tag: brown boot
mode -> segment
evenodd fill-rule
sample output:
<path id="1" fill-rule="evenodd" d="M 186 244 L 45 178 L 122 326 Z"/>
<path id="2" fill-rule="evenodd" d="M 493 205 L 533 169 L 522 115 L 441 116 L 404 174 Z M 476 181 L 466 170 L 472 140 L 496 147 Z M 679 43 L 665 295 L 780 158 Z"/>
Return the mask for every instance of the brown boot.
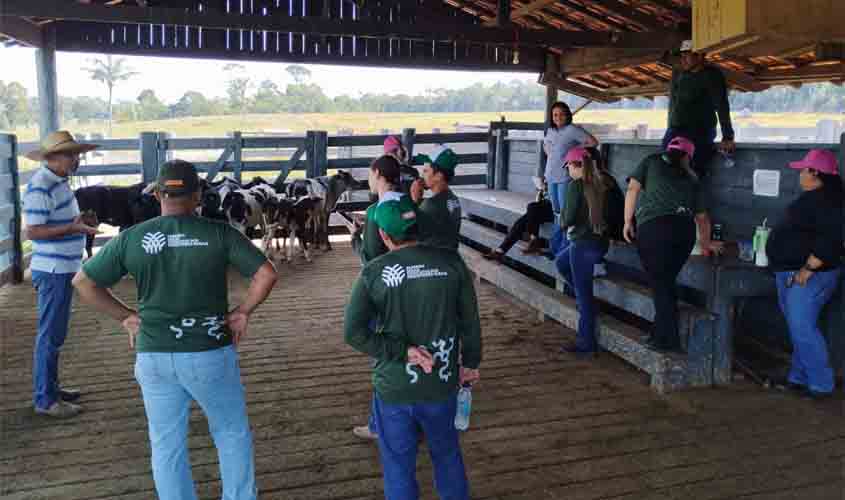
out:
<path id="1" fill-rule="evenodd" d="M 504 254 L 500 249 L 496 248 L 491 250 L 483 255 L 484 259 L 493 261 L 497 262 L 501 262 L 504 256 Z"/>

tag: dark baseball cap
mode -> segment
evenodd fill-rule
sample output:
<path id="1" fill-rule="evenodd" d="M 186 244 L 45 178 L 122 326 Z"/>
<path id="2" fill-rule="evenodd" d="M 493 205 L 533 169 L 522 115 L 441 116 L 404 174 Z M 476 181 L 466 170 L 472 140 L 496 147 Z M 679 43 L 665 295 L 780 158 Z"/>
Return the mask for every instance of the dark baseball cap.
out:
<path id="1" fill-rule="evenodd" d="M 200 183 L 197 171 L 193 164 L 182 160 L 174 160 L 167 162 L 161 166 L 157 180 L 157 185 L 160 192 L 171 195 L 180 196 L 194 193 L 199 190 Z"/>

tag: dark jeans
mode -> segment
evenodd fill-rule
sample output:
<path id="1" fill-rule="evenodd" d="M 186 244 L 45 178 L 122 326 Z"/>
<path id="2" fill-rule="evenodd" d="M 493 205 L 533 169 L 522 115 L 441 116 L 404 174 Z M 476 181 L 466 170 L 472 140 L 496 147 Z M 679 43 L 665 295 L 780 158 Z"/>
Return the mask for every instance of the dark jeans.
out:
<path id="1" fill-rule="evenodd" d="M 540 226 L 545 223 L 552 222 L 554 219 L 551 202 L 547 200 L 532 202 L 527 205 L 526 213 L 517 220 L 510 229 L 505 239 L 499 247 L 502 253 L 507 253 L 526 232 L 535 237 L 539 235 Z"/>
<path id="2" fill-rule="evenodd" d="M 637 248 L 652 289 L 655 308 L 655 318 L 653 334 L 654 341 L 657 346 L 668 349 L 679 349 L 681 345 L 678 330 L 678 319 L 676 279 L 687 260 L 695 244 L 696 236 L 696 226 L 692 217 L 682 216 L 665 216 L 648 221 L 637 228 Z"/>
<path id="3" fill-rule="evenodd" d="M 608 250 L 608 245 L 607 241 L 585 240 L 574 240 L 562 251 L 557 256 L 555 262 L 558 271 L 565 281 L 574 289 L 579 313 L 579 320 L 576 341 L 576 349 L 580 352 L 595 352 L 597 348 L 595 329 L 596 310 L 593 292 L 593 286 L 594 266 L 603 259 Z"/>
<path id="4" fill-rule="evenodd" d="M 667 129 L 662 142 L 662 150 L 665 150 L 671 140 L 677 136 L 681 136 L 690 140 L 695 146 L 695 153 L 693 159 L 693 168 L 702 176 L 708 171 L 709 164 L 715 153 L 715 140 L 718 132 L 715 128 L 708 130 L 695 130 L 675 128 L 670 128 Z"/>
<path id="5" fill-rule="evenodd" d="M 35 341 L 33 368 L 33 398 L 34 406 L 39 409 L 47 409 L 59 399 L 60 384 L 59 379 L 59 355 L 68 333 L 73 292 L 72 281 L 74 274 L 57 274 L 39 271 L 32 271 L 32 281 L 37 292 L 38 320 L 38 334 Z"/>
<path id="6" fill-rule="evenodd" d="M 416 466 L 418 446 L 418 437 L 420 430 L 424 433 L 434 470 L 435 487 L 441 500 L 469 500 L 469 487 L 461 452 L 458 434 L 454 424 L 457 406 L 457 395 L 452 396 L 443 402 L 430 402 L 410 404 L 387 404 L 376 395 L 374 405 L 374 416 L 379 429 L 379 449 L 384 475 L 384 495 L 387 500 L 415 500 L 419 498 L 419 490 L 416 478 Z"/>

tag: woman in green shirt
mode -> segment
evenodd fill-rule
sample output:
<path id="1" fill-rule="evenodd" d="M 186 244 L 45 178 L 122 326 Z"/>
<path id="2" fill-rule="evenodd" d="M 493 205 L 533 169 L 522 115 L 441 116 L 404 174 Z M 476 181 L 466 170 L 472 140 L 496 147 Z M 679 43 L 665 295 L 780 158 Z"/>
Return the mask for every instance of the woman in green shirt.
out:
<path id="1" fill-rule="evenodd" d="M 678 329 L 678 317 L 676 293 L 676 279 L 691 253 L 696 242 L 696 219 L 698 223 L 702 251 L 706 256 L 719 249 L 711 242 L 711 227 L 710 220 L 699 198 L 701 193 L 698 175 L 692 170 L 691 161 L 695 152 L 694 143 L 683 137 L 676 137 L 669 142 L 665 152 L 649 156 L 642 161 L 630 178 L 625 203 L 625 217 L 624 238 L 630 243 L 635 242 L 652 290 L 655 309 L 655 317 L 653 333 L 648 342 L 649 347 L 659 350 L 680 350 L 681 346 Z"/>
<path id="2" fill-rule="evenodd" d="M 358 254 L 363 265 L 388 251 L 381 239 L 376 225 L 372 222 L 376 205 L 387 199 L 398 199 L 404 196 L 400 191 L 401 165 L 397 159 L 391 155 L 384 155 L 374 160 L 370 167 L 368 181 L 371 193 L 376 196 L 378 201 L 370 206 L 366 212 L 366 219 L 363 227 L 358 229 L 352 236 L 353 248 Z"/>
<path id="3" fill-rule="evenodd" d="M 576 147 L 569 150 L 564 160 L 572 180 L 568 184 L 566 196 L 566 205 L 561 215 L 560 226 L 566 232 L 570 245 L 557 255 L 555 263 L 560 274 L 574 291 L 579 311 L 579 320 L 576 342 L 562 346 L 563 351 L 582 356 L 592 356 L 597 350 L 595 331 L 595 306 L 593 292 L 594 266 L 601 262 L 608 250 L 609 241 L 606 235 L 607 225 L 604 217 L 608 191 L 611 187 L 601 174 L 588 150 L 581 147 Z"/>

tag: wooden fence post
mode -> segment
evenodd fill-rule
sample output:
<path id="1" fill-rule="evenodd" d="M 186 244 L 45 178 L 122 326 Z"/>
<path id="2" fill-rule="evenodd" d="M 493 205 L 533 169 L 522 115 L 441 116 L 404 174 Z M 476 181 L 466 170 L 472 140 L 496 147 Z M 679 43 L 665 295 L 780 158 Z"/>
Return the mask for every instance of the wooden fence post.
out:
<path id="1" fill-rule="evenodd" d="M 233 177 L 238 183 L 242 183 L 242 150 L 243 146 L 242 133 L 239 131 L 235 131 L 232 136 L 233 138 Z"/>
<path id="2" fill-rule="evenodd" d="M 503 121 L 503 126 L 498 130 L 498 134 L 496 144 L 495 175 L 495 190 L 507 190 L 508 186 L 508 146 L 506 140 L 508 131 L 506 126 Z"/>
<path id="3" fill-rule="evenodd" d="M 160 131 L 157 134 L 157 160 L 159 166 L 166 162 L 171 160 L 173 156 L 172 152 L 169 148 L 169 144 L 168 142 L 171 136 L 172 135 L 166 132 Z"/>
<path id="4" fill-rule="evenodd" d="M 149 183 L 155 182 L 158 174 L 159 167 L 158 134 L 155 132 L 142 132 L 140 135 L 140 153 L 142 182 Z"/>
<path id="5" fill-rule="evenodd" d="M 495 189 L 495 169 L 496 165 L 497 133 L 500 127 L 500 122 L 490 122 L 490 126 L 488 138 L 487 167 L 487 177 L 486 179 L 487 189 Z"/>
<path id="6" fill-rule="evenodd" d="M 328 165 L 327 155 L 328 143 L 326 131 L 308 131 L 306 137 L 307 156 L 306 171 L 307 178 L 314 178 L 327 175 Z"/>
<path id="7" fill-rule="evenodd" d="M 11 176 L 12 191 L 11 198 L 14 210 L 13 223 L 11 228 L 13 240 L 12 270 L 12 282 L 17 284 L 23 282 L 24 267 L 23 263 L 22 236 L 22 213 L 20 183 L 18 164 L 18 158 L 17 137 L 14 135 L 8 135 L 8 143 L 10 152 L 9 165 L 9 172 Z"/>
<path id="8" fill-rule="evenodd" d="M 406 149 L 409 156 L 408 162 L 410 165 L 412 159 L 414 155 L 415 135 L 415 128 L 405 128 L 402 132 L 402 142 Z"/>

